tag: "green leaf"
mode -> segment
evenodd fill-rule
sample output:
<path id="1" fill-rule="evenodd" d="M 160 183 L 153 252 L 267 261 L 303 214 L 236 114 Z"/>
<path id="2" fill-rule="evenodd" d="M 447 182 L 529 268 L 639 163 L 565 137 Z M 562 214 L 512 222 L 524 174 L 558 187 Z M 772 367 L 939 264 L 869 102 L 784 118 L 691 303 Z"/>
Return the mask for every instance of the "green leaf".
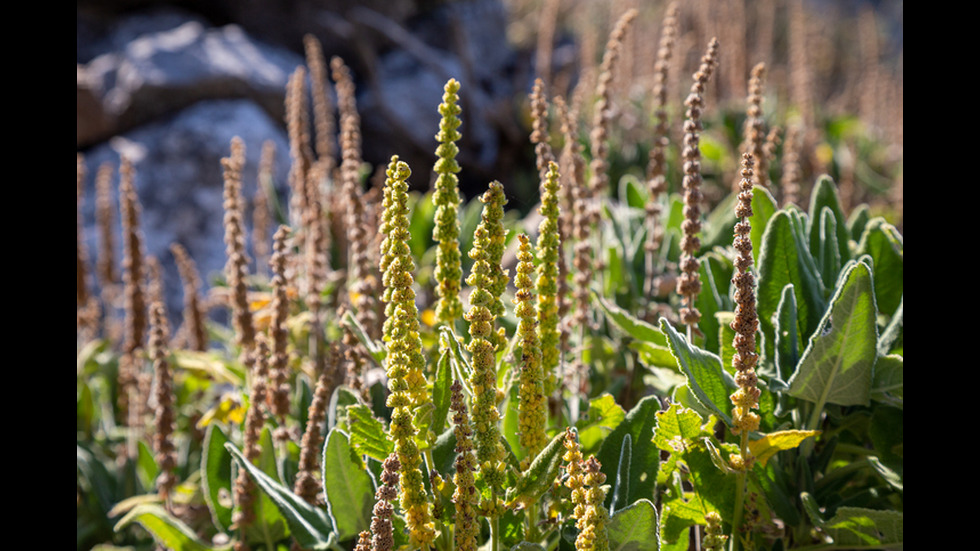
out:
<path id="1" fill-rule="evenodd" d="M 778 209 L 777 203 L 768 190 L 760 186 L 753 186 L 751 206 L 753 214 L 749 219 L 751 226 L 750 239 L 752 244 L 752 248 L 755 266 L 758 266 L 759 255 L 761 251 L 763 236 L 768 222 Z"/>
<path id="2" fill-rule="evenodd" d="M 802 356 L 798 369 L 789 382 L 791 395 L 818 404 L 820 408 L 827 402 L 842 405 L 869 405 L 877 342 L 876 313 L 871 272 L 865 263 L 851 262 L 845 269 L 837 289 L 825 314 Z"/>
<path id="3" fill-rule="evenodd" d="M 690 499 L 685 499 L 679 496 L 663 501 L 662 531 L 661 536 L 663 545 L 664 544 L 683 540 L 683 550 L 688 548 L 687 528 L 705 523 L 705 516 L 707 512 L 689 491 L 685 497 Z"/>
<path id="4" fill-rule="evenodd" d="M 848 235 L 847 230 L 843 223 L 846 219 L 841 208 L 835 184 L 829 176 L 824 175 L 819 177 L 813 188 L 810 199 L 808 232 L 809 236 L 810 250 L 814 257 L 818 257 L 818 252 L 821 242 L 822 211 L 826 208 L 832 212 L 836 223 L 833 234 L 835 239 L 839 255 L 843 262 L 851 259 L 848 243 Z"/>
<path id="5" fill-rule="evenodd" d="M 734 312 L 729 311 L 716 312 L 714 316 L 719 326 L 718 341 L 718 347 L 723 369 L 734 377 L 735 369 L 733 362 L 735 351 L 734 343 L 735 331 L 731 328 L 731 324 L 734 320 L 735 316 Z"/>
<path id="6" fill-rule="evenodd" d="M 451 361 L 451 352 L 447 343 L 442 342 L 440 346 L 440 350 L 432 393 L 432 401 L 434 405 L 432 420 L 429 429 L 437 436 L 445 430 L 451 399 L 451 392 L 450 388 L 454 379 Z"/>
<path id="7" fill-rule="evenodd" d="M 882 218 L 875 218 L 868 223 L 856 250 L 857 255 L 867 254 L 873 259 L 875 296 L 879 311 L 891 317 L 902 303 L 904 271 L 903 239 L 895 227 L 889 224 Z"/>
<path id="8" fill-rule="evenodd" d="M 597 447 L 603 439 L 625 419 L 625 410 L 617 404 L 614 397 L 606 392 L 590 401 L 589 410 L 576 424 L 583 453 L 588 453 Z"/>
<path id="9" fill-rule="evenodd" d="M 837 241 L 837 220 L 830 208 L 824 207 L 820 213 L 819 244 L 816 261 L 819 268 L 821 277 L 825 288 L 831 288 L 836 280 L 841 268 L 841 257 Z"/>
<path id="10" fill-rule="evenodd" d="M 174 551 L 203 551 L 221 549 L 230 549 L 230 545 L 218 548 L 206 544 L 198 539 L 191 528 L 178 519 L 170 516 L 164 508 L 158 505 L 143 504 L 135 507 L 115 525 L 115 531 L 118 532 L 133 523 L 138 523 L 148 531 L 161 546 Z"/>
<path id="11" fill-rule="evenodd" d="M 609 508 L 610 514 L 614 514 L 617 509 L 621 509 L 620 502 L 624 506 L 627 502 L 625 497 L 629 492 L 630 482 L 631 450 L 631 436 L 627 433 L 623 438 L 618 462 L 617 463 L 615 482 L 612 494 Z"/>
<path id="12" fill-rule="evenodd" d="M 374 483 L 363 462 L 350 446 L 346 434 L 335 428 L 328 433 L 323 454 L 323 485 L 329 512 L 335 521 L 337 537 L 339 541 L 346 541 L 355 537 L 363 530 L 368 529 L 375 500 L 374 495 Z"/>
<path id="13" fill-rule="evenodd" d="M 897 355 L 889 355 L 887 356 L 879 356 L 875 364 L 873 384 L 871 394 L 872 399 L 895 407 L 903 410 L 904 402 L 903 356 Z"/>
<path id="14" fill-rule="evenodd" d="M 633 316 L 618 306 L 593 292 L 593 298 L 600 306 L 610 323 L 624 334 L 636 340 L 653 344 L 662 347 L 667 347 L 667 340 L 662 331 L 650 324 Z"/>
<path id="15" fill-rule="evenodd" d="M 201 462 L 201 480 L 204 497 L 210 511 L 213 523 L 219 530 L 224 532 L 228 531 L 232 523 L 233 505 L 231 498 L 232 487 L 231 456 L 223 446 L 230 441 L 219 426 L 213 423 L 208 426 L 204 441 Z"/>
<path id="16" fill-rule="evenodd" d="M 779 380 L 785 383 L 794 373 L 800 357 L 800 341 L 798 332 L 796 299 L 792 283 L 785 285 L 776 311 L 774 327 L 775 339 L 775 362 Z"/>
<path id="17" fill-rule="evenodd" d="M 723 368 L 718 356 L 692 345 L 665 320 L 661 320 L 661 329 L 667 335 L 671 351 L 688 380 L 688 385 L 701 404 L 719 416 L 730 427 L 731 419 L 729 412 L 731 408 L 729 396 L 737 388 L 734 379 Z"/>
<path id="18" fill-rule="evenodd" d="M 607 528 L 610 551 L 658 551 L 660 547 L 659 534 L 659 523 L 656 510 L 652 502 L 646 499 L 641 499 L 612 515 Z"/>
<path id="19" fill-rule="evenodd" d="M 904 543 L 904 514 L 896 511 L 867 509 L 854 507 L 839 507 L 832 518 L 821 527 L 833 538 L 835 544 L 840 548 L 851 547 L 888 547 L 901 548 Z"/>
<path id="20" fill-rule="evenodd" d="M 270 538 L 274 541 L 285 538 L 288 534 L 288 524 L 275 503 L 269 496 L 264 494 L 259 496 L 255 505 L 255 520 L 247 529 L 247 536 L 250 541 L 264 541 Z M 281 474 L 278 469 L 279 466 L 275 456 L 276 447 L 271 434 L 271 428 L 265 425 L 259 439 L 260 454 L 258 458 L 257 465 L 266 475 L 275 480 L 281 480 Z"/>
<path id="21" fill-rule="evenodd" d="M 654 430 L 653 442 L 658 448 L 674 454 L 682 453 L 692 443 L 705 434 L 702 428 L 703 420 L 695 411 L 682 407 L 677 404 L 671 404 L 668 410 L 656 413 L 656 426 Z"/>
<path id="22" fill-rule="evenodd" d="M 273 501 L 289 525 L 292 534 L 303 548 L 318 550 L 325 550 L 336 544 L 336 538 L 331 521 L 325 510 L 309 504 L 297 496 L 290 490 L 249 462 L 231 442 L 225 444 L 225 448 L 231 453 L 233 457 L 255 482 L 262 492 Z"/>
<path id="23" fill-rule="evenodd" d="M 894 354 L 903 355 L 903 298 L 895 313 L 882 333 L 879 339 L 878 346 L 878 353 L 882 356 L 890 354 Z"/>
<path id="24" fill-rule="evenodd" d="M 620 492 L 623 497 L 614 504 L 611 500 L 615 497 L 609 496 L 609 508 L 613 510 L 642 498 L 653 498 L 659 459 L 659 449 L 653 444 L 652 437 L 657 421 L 656 414 L 660 409 L 659 400 L 654 396 L 645 396 L 626 415 L 625 419 L 606 437 L 596 455 L 601 464 L 608 480 L 614 480 L 613 474 L 620 473 L 622 469 L 624 442 L 628 436 L 631 442 L 629 449 L 628 474 L 629 483 L 625 493 Z"/>
<path id="25" fill-rule="evenodd" d="M 635 209 L 643 210 L 646 205 L 648 195 L 644 185 L 640 183 L 635 175 L 631 174 L 626 174 L 620 178 L 618 191 L 620 203 Z"/>
<path id="26" fill-rule="evenodd" d="M 507 491 L 507 506 L 512 507 L 518 503 L 526 506 L 535 502 L 550 488 L 560 472 L 564 447 L 565 434 L 563 431 L 555 435 L 549 443 L 533 460 L 527 470 L 522 473 L 515 486 Z"/>
<path id="27" fill-rule="evenodd" d="M 371 409 L 365 405 L 359 404 L 347 407 L 348 425 L 350 429 L 349 442 L 351 447 L 359 454 L 366 455 L 382 463 L 394 450 L 394 445 L 388 438 L 387 432 L 382 422 L 373 416 Z"/>
<path id="28" fill-rule="evenodd" d="M 785 209 L 776 213 L 770 220 L 766 228 L 759 257 L 757 307 L 761 330 L 764 336 L 765 356 L 771 359 L 774 355 L 775 332 L 773 320 L 786 285 L 792 284 L 798 309 L 797 318 L 797 334 L 801 340 L 808 338 L 819 322 L 820 316 L 826 307 L 824 288 L 802 234 L 802 221 L 794 209 Z"/>
<path id="29" fill-rule="evenodd" d="M 871 218 L 870 213 L 870 207 L 866 204 L 861 204 L 853 209 L 851 214 L 847 222 L 847 226 L 850 237 L 854 242 L 859 242 L 867 224 Z"/>
<path id="30" fill-rule="evenodd" d="M 154 454 L 147 444 L 142 440 L 138 442 L 138 456 L 137 461 L 138 473 L 140 480 L 144 487 L 150 491 L 155 487 L 155 481 L 160 472 L 160 470 L 155 459 Z"/>
<path id="31" fill-rule="evenodd" d="M 714 253 L 706 253 L 701 259 L 699 271 L 702 287 L 696 301 L 696 307 L 702 313 L 701 321 L 698 327 L 704 335 L 705 346 L 709 351 L 718 353 L 716 346 L 719 341 L 719 334 L 720 328 L 714 313 L 731 309 L 727 305 L 728 299 L 728 287 L 718 287 L 714 273 L 723 269 Z"/>

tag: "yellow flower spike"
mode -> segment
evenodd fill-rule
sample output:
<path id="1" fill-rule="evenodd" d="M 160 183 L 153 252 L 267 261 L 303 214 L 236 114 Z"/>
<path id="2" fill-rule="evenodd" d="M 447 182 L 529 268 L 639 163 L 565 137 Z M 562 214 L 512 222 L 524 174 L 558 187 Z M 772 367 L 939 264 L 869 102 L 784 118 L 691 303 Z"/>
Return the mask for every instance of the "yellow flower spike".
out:
<path id="1" fill-rule="evenodd" d="M 433 202 L 436 208 L 433 238 L 438 244 L 435 273 L 437 284 L 436 293 L 439 298 L 435 313 L 438 321 L 450 326 L 463 315 L 463 309 L 459 297 L 462 276 L 461 257 L 459 246 L 459 231 L 458 208 L 460 203 L 457 175 L 460 168 L 455 158 L 459 148 L 454 143 L 462 137 L 457 130 L 461 123 L 458 117 L 461 111 L 457 104 L 460 85 L 455 79 L 451 79 L 445 84 L 443 100 L 438 109 L 441 115 L 440 130 L 436 137 L 440 144 L 436 151 L 438 159 L 433 170 L 438 174 L 434 187 Z"/>
<path id="2" fill-rule="evenodd" d="M 537 312 L 533 305 L 534 296 L 532 291 L 534 267 L 534 260 L 528 236 L 523 234 L 519 235 L 520 246 L 517 256 L 519 263 L 516 269 L 515 280 L 517 291 L 514 299 L 515 313 L 520 320 L 518 331 L 522 347 L 518 412 L 520 442 L 527 454 L 521 468 L 526 468 L 547 443 L 548 439 L 545 431 L 547 420 L 547 412 L 544 393 L 544 374 L 542 368 L 542 352 L 537 330 Z M 553 345 L 557 347 L 557 338 Z"/>
<path id="3" fill-rule="evenodd" d="M 420 468 L 422 457 L 415 440 L 417 429 L 413 423 L 413 409 L 428 399 L 418 316 L 413 285 L 414 262 L 407 244 L 409 233 L 407 199 L 409 170 L 408 165 L 394 156 L 389 165 L 385 182 L 383 228 L 387 232 L 382 247 L 385 290 L 382 299 L 387 302 L 384 329 L 384 340 L 389 347 L 385 361 L 390 391 L 387 404 L 393 410 L 389 431 L 400 466 L 400 506 L 404 510 L 412 546 L 424 549 L 430 547 L 436 535 L 430 504 L 424 486 L 424 478 Z"/>
<path id="4" fill-rule="evenodd" d="M 541 361 L 543 374 L 552 374 L 559 364 L 560 340 L 558 305 L 559 256 L 561 252 L 561 237 L 559 231 L 559 201 L 560 177 L 557 164 L 550 162 L 548 168 L 547 174 L 543 187 L 539 212 L 544 218 L 539 226 L 539 234 L 536 246 L 538 258 L 540 262 L 537 271 L 536 289 L 538 294 L 538 317 L 542 356 Z"/>

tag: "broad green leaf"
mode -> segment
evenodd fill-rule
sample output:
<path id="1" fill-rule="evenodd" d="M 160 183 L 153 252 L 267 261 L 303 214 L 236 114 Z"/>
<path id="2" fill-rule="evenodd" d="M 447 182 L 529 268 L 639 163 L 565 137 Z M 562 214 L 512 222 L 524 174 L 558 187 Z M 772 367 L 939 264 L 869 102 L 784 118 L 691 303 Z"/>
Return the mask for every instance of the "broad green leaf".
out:
<path id="1" fill-rule="evenodd" d="M 703 502 L 706 512 L 714 511 L 725 517 L 728 511 L 732 511 L 734 507 L 736 477 L 720 470 L 716 467 L 709 451 L 703 446 L 690 448 L 684 455 L 683 459 L 690 470 L 689 476 L 696 493 L 699 502 Z"/>
<path id="2" fill-rule="evenodd" d="M 507 506 L 511 507 L 518 503 L 526 507 L 536 501 L 550 488 L 560 472 L 564 447 L 565 432 L 559 432 L 539 454 L 533 460 L 527 470 L 522 473 L 515 486 L 507 490 Z"/>
<path id="3" fill-rule="evenodd" d="M 623 333 L 628 336 L 639 341 L 650 343 L 662 347 L 667 347 L 667 340 L 660 329 L 632 315 L 613 303 L 593 292 L 594 301 L 599 304 L 609 322 Z"/>
<path id="4" fill-rule="evenodd" d="M 230 545 L 218 548 L 206 544 L 197 538 L 192 529 L 181 521 L 169 515 L 162 506 L 145 504 L 135 507 L 115 525 L 115 531 L 118 532 L 133 523 L 138 523 L 151 533 L 155 540 L 165 548 L 175 551 L 202 551 L 220 549 L 230 549 Z"/>
<path id="5" fill-rule="evenodd" d="M 667 335 L 671 350 L 682 370 L 688 376 L 688 385 L 701 404 L 719 416 L 730 427 L 731 419 L 729 412 L 731 408 L 729 396 L 737 388 L 734 379 L 722 367 L 720 358 L 716 355 L 692 345 L 665 320 L 661 320 L 661 329 Z"/>
<path id="6" fill-rule="evenodd" d="M 521 541 L 521 542 L 511 547 L 511 551 L 546 551 L 544 547 L 538 543 L 534 543 L 525 541 Z"/>
<path id="7" fill-rule="evenodd" d="M 628 468 L 629 486 L 620 503 L 630 503 L 642 498 L 653 498 L 659 459 L 659 449 L 653 444 L 652 437 L 657 422 L 656 414 L 660 409 L 659 400 L 654 396 L 645 396 L 626 415 L 625 419 L 605 439 L 596 456 L 602 465 L 608 480 L 614 480 L 620 470 L 616 466 L 622 463 L 621 455 L 627 435 L 631 441 Z M 608 502 L 612 510 L 612 501 Z"/>
<path id="8" fill-rule="evenodd" d="M 616 403 L 614 397 L 606 392 L 590 401 L 589 410 L 576 424 L 583 453 L 588 453 L 596 448 L 602 440 L 624 420 L 626 411 Z"/>
<path id="9" fill-rule="evenodd" d="M 350 429 L 349 442 L 351 447 L 359 454 L 366 455 L 382 463 L 394 450 L 394 445 L 388 438 L 387 432 L 382 422 L 373 416 L 371 409 L 365 405 L 347 406 L 348 424 Z"/>
<path id="10" fill-rule="evenodd" d="M 289 525 L 292 534 L 300 545 L 308 549 L 325 550 L 336 544 L 336 538 L 331 521 L 325 510 L 309 504 L 297 496 L 290 490 L 249 462 L 231 442 L 225 444 L 225 448 L 231 453 L 233 457 L 255 482 L 262 492 L 273 501 Z"/>
<path id="11" fill-rule="evenodd" d="M 204 497 L 210 511 L 213 523 L 220 531 L 228 531 L 232 523 L 233 505 L 231 498 L 232 487 L 231 456 L 224 447 L 229 440 L 218 425 L 210 424 L 206 432 L 203 446 L 201 464 L 201 480 Z"/>
<path id="12" fill-rule="evenodd" d="M 774 355 L 775 334 L 773 319 L 787 284 L 792 284 L 798 309 L 797 318 L 797 333 L 802 341 L 807 338 L 819 322 L 820 316 L 826 307 L 824 288 L 802 234 L 802 222 L 797 211 L 790 209 L 785 209 L 777 212 L 770 220 L 766 228 L 759 257 L 757 307 L 761 330 L 764 336 L 765 356 L 771 359 Z"/>
<path id="13" fill-rule="evenodd" d="M 871 394 L 872 399 L 895 407 L 903 410 L 904 400 L 903 356 L 897 355 L 889 355 L 887 356 L 879 356 L 875 364 L 873 383 Z"/>
<path id="14" fill-rule="evenodd" d="M 867 225 L 856 250 L 857 255 L 867 254 L 873 259 L 875 296 L 879 311 L 889 316 L 894 314 L 902 301 L 903 293 L 904 266 L 903 239 L 896 229 L 882 218 L 874 218 Z"/>
<path id="15" fill-rule="evenodd" d="M 775 213 L 778 209 L 777 204 L 775 200 L 767 189 L 760 186 L 754 186 L 752 190 L 752 199 L 751 203 L 752 211 L 752 216 L 748 218 L 751 225 L 750 239 L 752 244 L 752 250 L 755 266 L 758 266 L 759 255 L 761 251 L 763 235 L 769 220 Z"/>
<path id="16" fill-rule="evenodd" d="M 904 323 L 903 314 L 903 306 L 904 300 L 902 299 L 895 313 L 882 333 L 879 339 L 878 346 L 878 353 L 883 356 L 890 354 L 894 354 L 903 355 L 903 327 Z"/>
<path id="17" fill-rule="evenodd" d="M 641 499 L 622 509 L 617 511 L 612 515 L 607 528 L 610 551 L 658 551 L 660 547 L 659 536 L 659 524 L 656 510 L 652 502 L 646 499 Z"/>
<path id="18" fill-rule="evenodd" d="M 673 403 L 666 411 L 656 413 L 656 426 L 654 430 L 653 442 L 658 448 L 674 454 L 682 453 L 690 444 L 706 433 L 702 429 L 703 420 L 697 413 L 690 409 L 681 407 Z"/>
<path id="19" fill-rule="evenodd" d="M 764 467 L 769 459 L 778 452 L 791 449 L 798 447 L 803 440 L 812 436 L 816 436 L 821 431 L 812 430 L 808 431 L 800 430 L 786 430 L 768 434 L 757 440 L 749 441 L 749 449 L 760 465 Z"/>
<path id="20" fill-rule="evenodd" d="M 784 287 L 776 312 L 774 326 L 775 341 L 774 345 L 775 353 L 775 363 L 779 380 L 785 383 L 794 373 L 800 357 L 800 341 L 798 333 L 796 298 L 791 282 Z"/>
<path id="21" fill-rule="evenodd" d="M 659 346 L 652 343 L 634 340 L 629 343 L 628 347 L 637 352 L 641 363 L 645 366 L 652 368 L 667 368 L 674 371 L 680 370 L 676 360 L 670 352 L 669 348 L 665 346 Z"/>
<path id="22" fill-rule="evenodd" d="M 810 250 L 814 257 L 818 257 L 818 250 L 820 243 L 822 213 L 825 208 L 829 209 L 833 214 L 836 224 L 834 231 L 838 250 L 842 263 L 851 259 L 850 250 L 848 244 L 848 234 L 844 223 L 846 219 L 841 208 L 836 186 L 829 176 L 823 175 L 817 179 L 811 194 L 809 210 L 809 224 L 808 228 Z"/>
<path id="23" fill-rule="evenodd" d="M 323 485 L 329 512 L 335 521 L 337 537 L 339 541 L 346 541 L 357 536 L 360 531 L 367 529 L 370 524 L 375 492 L 374 483 L 363 462 L 350 446 L 347 434 L 334 428 L 327 436 L 323 454 Z"/>
<path id="24" fill-rule="evenodd" d="M 903 513 L 896 511 L 867 509 L 854 507 L 839 507 L 832 518 L 827 521 L 822 527 L 831 537 L 838 548 L 854 547 L 873 548 L 883 547 L 894 548 L 902 548 L 904 543 L 904 518 Z"/>
<path id="25" fill-rule="evenodd" d="M 819 243 L 816 259 L 825 288 L 831 288 L 836 280 L 842 265 L 837 239 L 837 228 L 838 222 L 830 208 L 824 207 L 820 213 Z"/>
<path id="26" fill-rule="evenodd" d="M 687 528 L 692 526 L 705 524 L 705 515 L 709 512 L 698 498 L 688 491 L 684 498 L 677 496 L 664 501 L 660 534 L 663 544 L 683 540 L 683 549 L 688 549 Z"/>
<path id="27" fill-rule="evenodd" d="M 852 262 L 846 267 L 836 291 L 825 314 L 802 356 L 798 369 L 789 382 L 791 395 L 818 404 L 820 408 L 827 402 L 842 405 L 869 405 L 873 370 L 876 357 L 877 333 L 873 285 L 870 270 L 866 264 Z"/>

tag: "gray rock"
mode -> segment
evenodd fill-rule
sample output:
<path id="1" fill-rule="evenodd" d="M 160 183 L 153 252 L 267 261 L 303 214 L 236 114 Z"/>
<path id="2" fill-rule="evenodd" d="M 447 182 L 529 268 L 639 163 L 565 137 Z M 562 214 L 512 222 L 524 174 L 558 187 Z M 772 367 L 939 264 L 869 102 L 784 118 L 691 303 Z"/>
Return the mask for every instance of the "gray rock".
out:
<path id="1" fill-rule="evenodd" d="M 220 159 L 229 155 L 231 138 L 238 135 L 245 142 L 247 161 L 244 170 L 244 193 L 249 206 L 255 193 L 259 159 L 263 142 L 272 139 L 277 149 L 275 180 L 280 199 L 286 194 L 289 161 L 287 136 L 278 124 L 252 102 L 245 100 L 201 101 L 170 119 L 141 127 L 90 150 L 84 155 L 88 174 L 84 207 L 85 233 L 90 258 L 94 261 L 97 253 L 97 231 L 94 218 L 94 176 L 99 166 L 107 161 L 118 167 L 120 155 L 125 155 L 134 162 L 135 184 L 143 209 L 141 226 L 145 239 L 145 252 L 160 259 L 165 272 L 167 306 L 172 315 L 180 312 L 182 294 L 178 273 L 169 249 L 171 243 L 178 242 L 184 245 L 194 259 L 206 284 L 221 275 L 226 258 L 223 237 L 223 180 Z M 114 258 L 119 259 L 122 251 L 116 250 Z M 117 236 L 116 245 L 121 248 L 121 237 Z M 251 224 L 251 207 L 246 221 Z M 114 188 L 118 188 L 118 174 Z"/>
<path id="2" fill-rule="evenodd" d="M 289 74 L 304 61 L 301 57 L 285 50 L 264 45 L 250 38 L 236 25 L 207 29 L 199 20 L 190 20 L 170 29 L 145 33 L 127 42 L 121 49 L 100 55 L 77 69 L 78 105 L 78 123 L 77 148 L 90 145 L 207 99 L 248 98 L 261 107 L 275 120 L 282 120 L 284 91 Z M 123 27 L 120 32 L 132 32 Z"/>

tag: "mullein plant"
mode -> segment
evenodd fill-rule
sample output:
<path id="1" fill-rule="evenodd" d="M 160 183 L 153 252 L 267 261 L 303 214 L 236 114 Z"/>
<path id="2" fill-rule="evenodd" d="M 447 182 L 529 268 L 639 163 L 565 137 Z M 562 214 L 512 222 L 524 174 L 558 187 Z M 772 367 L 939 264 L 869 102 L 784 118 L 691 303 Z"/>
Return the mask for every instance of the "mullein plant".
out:
<path id="1" fill-rule="evenodd" d="M 461 137 L 458 128 L 461 123 L 459 116 L 461 111 L 458 105 L 460 85 L 455 79 L 451 79 L 445 84 L 443 100 L 438 109 L 441 116 L 440 129 L 435 139 L 439 142 L 436 152 L 438 159 L 433 167 L 437 176 L 434 186 L 433 202 L 436 208 L 433 238 L 438 244 L 435 274 L 437 284 L 436 293 L 439 298 L 435 311 L 438 322 L 452 327 L 456 321 L 462 317 L 463 309 L 459 296 L 462 277 L 458 212 L 460 202 L 457 173 L 461 170 L 455 158 L 459 151 L 456 143 Z"/>
<path id="2" fill-rule="evenodd" d="M 399 463 L 401 484 L 400 505 L 406 516 L 411 546 L 425 550 L 432 546 L 436 532 L 421 470 L 422 456 L 416 442 L 418 428 L 414 425 L 413 411 L 428 399 L 417 308 L 413 286 L 415 265 L 409 248 L 408 195 L 408 179 L 410 172 L 409 166 L 394 155 L 388 166 L 386 185 L 386 219 L 387 238 L 382 246 L 385 289 L 383 299 L 387 304 L 383 338 L 388 348 L 385 364 L 390 392 L 386 405 L 392 410 L 389 434 L 394 443 Z"/>

